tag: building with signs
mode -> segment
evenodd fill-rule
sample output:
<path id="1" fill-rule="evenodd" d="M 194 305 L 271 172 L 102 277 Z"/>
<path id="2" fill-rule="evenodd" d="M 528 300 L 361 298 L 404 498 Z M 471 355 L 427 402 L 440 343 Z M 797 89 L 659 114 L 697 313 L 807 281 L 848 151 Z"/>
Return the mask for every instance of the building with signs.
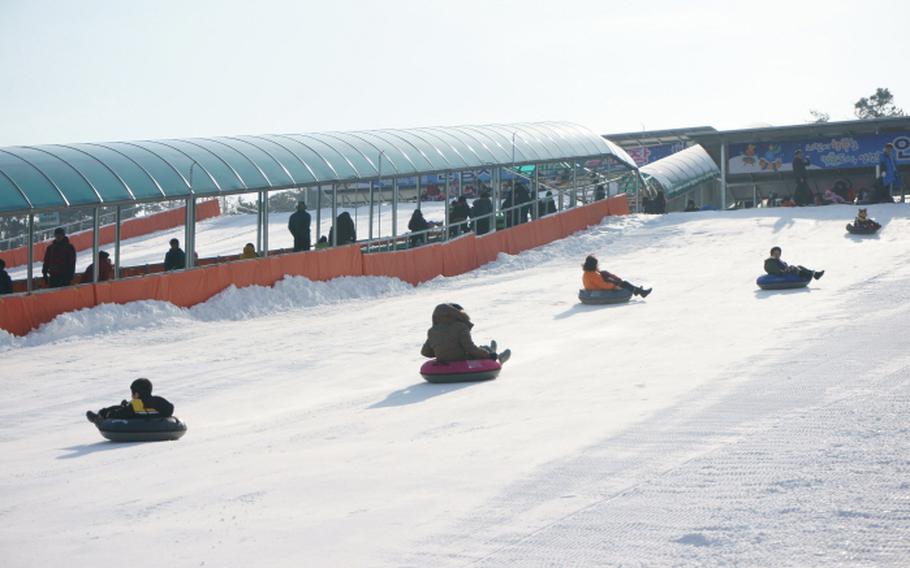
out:
<path id="1" fill-rule="evenodd" d="M 910 117 L 887 118 L 719 131 L 709 127 L 697 127 L 647 132 L 610 134 L 605 136 L 625 149 L 640 165 L 657 163 L 667 155 L 668 148 L 679 150 L 697 144 L 703 147 L 719 169 L 715 191 L 705 191 L 703 183 L 698 189 L 691 189 L 688 198 L 706 198 L 700 205 L 723 208 L 734 207 L 749 207 L 765 203 L 769 197 L 785 198 L 793 195 L 796 186 L 793 166 L 794 154 L 798 149 L 807 162 L 809 190 L 814 194 L 823 195 L 829 189 L 850 201 L 863 190 L 872 190 L 876 184 L 879 160 L 885 143 L 893 144 L 898 166 L 902 172 L 903 186 L 894 188 L 893 195 L 900 196 L 910 188 Z"/>

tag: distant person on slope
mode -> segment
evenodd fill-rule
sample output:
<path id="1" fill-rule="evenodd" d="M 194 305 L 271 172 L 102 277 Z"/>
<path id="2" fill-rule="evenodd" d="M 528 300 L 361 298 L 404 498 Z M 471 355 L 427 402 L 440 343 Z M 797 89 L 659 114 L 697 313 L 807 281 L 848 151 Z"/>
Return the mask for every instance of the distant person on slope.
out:
<path id="1" fill-rule="evenodd" d="M 97 425 L 109 418 L 126 419 L 137 418 L 168 417 L 172 416 L 174 407 L 170 402 L 160 396 L 152 396 L 152 382 L 145 378 L 138 378 L 130 384 L 131 396 L 131 401 L 123 400 L 119 405 L 103 408 L 97 412 L 88 411 L 85 416 L 89 421 Z"/>
<path id="2" fill-rule="evenodd" d="M 587 257 L 583 265 L 583 285 L 585 290 L 616 290 L 620 288 L 630 290 L 634 295 L 638 295 L 644 298 L 648 296 L 652 290 L 651 288 L 646 289 L 634 285 L 607 271 L 600 271 L 598 259 L 592 255 Z"/>
<path id="3" fill-rule="evenodd" d="M 441 362 L 463 361 L 473 359 L 492 359 L 504 363 L 509 359 L 511 352 L 507 349 L 500 353 L 496 354 L 496 344 L 493 340 L 490 347 L 479 347 L 474 344 L 471 335 L 471 329 L 473 325 L 468 315 L 460 305 L 452 303 L 436 305 L 432 315 L 432 326 L 427 333 L 427 339 L 421 350 L 421 354 L 426 357 L 435 358 Z"/>
<path id="4" fill-rule="evenodd" d="M 879 223 L 869 218 L 868 215 L 867 208 L 860 208 L 856 217 L 853 223 L 853 227 L 860 229 L 873 230 L 877 230 L 882 227 Z"/>
<path id="5" fill-rule="evenodd" d="M 164 267 L 165 271 L 178 269 L 182 269 L 186 267 L 186 257 L 184 251 L 179 246 L 179 239 L 174 238 L 169 241 L 170 247 L 165 256 L 164 263 Z"/>
<path id="6" fill-rule="evenodd" d="M 780 259 L 782 250 L 779 246 L 774 246 L 770 251 L 770 257 L 764 261 L 764 268 L 767 274 L 775 276 L 785 276 L 788 274 L 798 274 L 800 278 L 807 280 L 814 278 L 818 281 L 824 274 L 824 270 L 820 271 L 814 271 L 802 266 L 793 266 L 789 265 Z"/>
<path id="7" fill-rule="evenodd" d="M 297 204 L 297 211 L 290 216 L 288 224 L 288 228 L 294 239 L 294 252 L 307 251 L 311 249 L 311 217 L 307 210 L 306 203 L 302 201 Z"/>
<path id="8" fill-rule="evenodd" d="M 42 270 L 42 274 L 50 288 L 61 287 L 70 285 L 75 275 L 76 255 L 76 250 L 67 237 L 63 228 L 57 227 L 54 232 L 54 241 L 46 248 Z"/>

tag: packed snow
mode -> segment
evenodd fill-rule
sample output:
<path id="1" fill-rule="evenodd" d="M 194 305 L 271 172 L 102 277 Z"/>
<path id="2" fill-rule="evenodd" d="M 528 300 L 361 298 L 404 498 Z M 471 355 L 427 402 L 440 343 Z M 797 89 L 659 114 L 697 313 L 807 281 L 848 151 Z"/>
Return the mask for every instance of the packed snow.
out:
<path id="1" fill-rule="evenodd" d="M 4 373 L 0 441 L 0 566 L 97 565 L 122 559 L 133 566 L 902 566 L 910 564 L 910 452 L 907 448 L 910 357 L 903 340 L 910 331 L 910 207 L 879 204 L 868 209 L 885 226 L 876 237 L 853 237 L 844 230 L 857 208 L 844 206 L 615 217 L 559 242 L 498 260 L 462 277 L 438 278 L 417 288 L 389 278 L 346 278 L 320 283 L 289 277 L 271 288 L 230 289 L 191 310 L 151 301 L 99 307 L 59 317 L 25 338 L 0 339 Z M 498 380 L 435 386 L 421 380 L 419 351 L 435 304 L 455 300 L 472 315 L 477 343 L 493 338 L 514 352 Z M 138 376 L 149 377 L 190 429 L 180 442 L 117 444 L 104 441 L 83 413 L 128 398 L 128 384 Z M 655 291 L 621 306 L 583 306 L 576 301 L 584 256 L 594 253 L 606 268 Z M 769 247 L 782 246 L 784 260 L 827 272 L 804 289 L 766 293 L 754 285 Z"/>

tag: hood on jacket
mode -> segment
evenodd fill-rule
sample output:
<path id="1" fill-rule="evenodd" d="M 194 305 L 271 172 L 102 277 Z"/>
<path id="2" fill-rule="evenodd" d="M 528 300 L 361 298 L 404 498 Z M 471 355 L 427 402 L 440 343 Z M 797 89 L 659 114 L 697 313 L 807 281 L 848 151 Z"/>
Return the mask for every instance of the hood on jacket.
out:
<path id="1" fill-rule="evenodd" d="M 470 327 L 473 327 L 469 317 L 462 307 L 457 304 L 451 303 L 446 303 L 437 305 L 432 315 L 432 321 L 433 325 L 449 322 L 460 322 L 464 323 Z"/>

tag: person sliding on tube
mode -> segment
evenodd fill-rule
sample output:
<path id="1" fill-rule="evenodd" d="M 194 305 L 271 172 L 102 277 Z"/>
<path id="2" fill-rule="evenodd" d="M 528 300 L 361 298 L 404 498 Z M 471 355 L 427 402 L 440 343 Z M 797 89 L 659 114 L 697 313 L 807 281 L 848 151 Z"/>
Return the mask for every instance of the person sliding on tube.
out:
<path id="1" fill-rule="evenodd" d="M 868 218 L 867 208 L 860 208 L 853 224 L 854 228 L 858 229 L 873 230 L 880 229 L 881 225 L 875 221 Z"/>
<path id="2" fill-rule="evenodd" d="M 583 285 L 585 290 L 615 290 L 621 288 L 629 290 L 635 295 L 639 295 L 643 298 L 647 297 L 651 292 L 651 288 L 646 289 L 634 285 L 607 271 L 600 271 L 597 258 L 592 255 L 587 257 L 583 266 Z"/>
<path id="3" fill-rule="evenodd" d="M 820 279 L 824 274 L 824 270 L 820 271 L 816 271 L 800 266 L 791 266 L 780 259 L 782 249 L 775 245 L 770 251 L 770 257 L 764 261 L 764 269 L 769 275 L 778 276 L 783 276 L 794 273 L 804 280 L 810 280 L 811 278 Z"/>
<path id="4" fill-rule="evenodd" d="M 497 354 L 496 349 L 496 341 L 491 341 L 490 347 L 479 347 L 475 345 L 471 337 L 471 329 L 473 325 L 468 315 L 460 305 L 452 303 L 436 305 L 432 315 L 432 326 L 427 333 L 427 339 L 420 352 L 423 356 L 436 359 L 441 362 L 461 361 L 475 359 L 492 359 L 504 363 L 509 359 L 511 352 L 507 349 Z"/>
<path id="5" fill-rule="evenodd" d="M 109 418 L 125 419 L 138 418 L 169 417 L 173 415 L 174 406 L 161 396 L 152 396 L 152 382 L 145 378 L 139 378 L 132 382 L 130 386 L 132 397 L 131 401 L 123 400 L 120 405 L 103 408 L 96 413 L 91 411 L 86 412 L 86 418 L 91 422 L 97 425 Z"/>

